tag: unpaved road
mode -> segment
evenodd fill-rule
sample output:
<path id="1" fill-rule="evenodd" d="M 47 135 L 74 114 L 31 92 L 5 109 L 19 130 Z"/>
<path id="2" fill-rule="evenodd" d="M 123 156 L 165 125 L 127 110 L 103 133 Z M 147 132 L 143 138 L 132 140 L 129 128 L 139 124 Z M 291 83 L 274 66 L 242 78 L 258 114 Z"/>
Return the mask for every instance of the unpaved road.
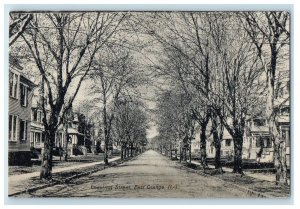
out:
<path id="1" fill-rule="evenodd" d="M 124 163 L 115 167 L 111 167 L 88 176 L 79 178 L 68 184 L 57 185 L 36 191 L 30 194 L 22 194 L 21 197 L 98 197 L 107 198 L 111 197 L 118 198 L 143 197 L 154 198 L 166 198 L 170 197 L 187 198 L 224 198 L 229 197 L 233 198 L 238 197 L 247 198 L 249 195 L 239 190 L 234 188 L 222 181 L 217 181 L 210 177 L 205 177 L 195 173 L 189 172 L 185 169 L 181 169 L 173 162 L 156 152 L 149 150 L 136 158 L 135 160 Z"/>

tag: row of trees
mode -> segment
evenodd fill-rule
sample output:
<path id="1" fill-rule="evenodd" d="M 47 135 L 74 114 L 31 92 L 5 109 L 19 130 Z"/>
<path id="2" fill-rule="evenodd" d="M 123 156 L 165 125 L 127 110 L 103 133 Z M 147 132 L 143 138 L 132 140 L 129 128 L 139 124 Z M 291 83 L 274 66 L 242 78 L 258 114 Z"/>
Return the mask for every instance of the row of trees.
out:
<path id="1" fill-rule="evenodd" d="M 148 21 L 144 28 L 144 33 L 149 35 L 150 39 L 157 43 L 157 58 L 159 62 L 151 67 L 157 74 L 165 78 L 171 88 L 163 91 L 164 96 L 158 99 L 159 125 L 159 130 L 161 137 L 174 142 L 179 139 L 185 142 L 189 140 L 194 129 L 194 125 L 196 121 L 200 129 L 200 142 L 201 162 L 204 167 L 206 166 L 206 145 L 207 131 L 212 134 L 216 151 L 215 162 L 216 169 L 220 169 L 220 152 L 224 127 L 233 138 L 234 146 L 234 165 L 233 172 L 242 173 L 242 158 L 243 138 L 247 121 L 265 113 L 269 126 L 270 136 L 274 146 L 274 162 L 276 170 L 276 183 L 287 184 L 287 173 L 285 143 L 280 134 L 280 129 L 277 122 L 278 112 L 281 104 L 275 106 L 275 101 L 281 96 L 276 93 L 280 89 L 285 87 L 279 75 L 283 72 L 289 72 L 288 62 L 289 44 L 289 14 L 285 12 L 219 12 L 181 13 L 157 13 L 149 14 Z M 173 112 L 169 113 L 165 106 L 169 106 Z"/>
<path id="2" fill-rule="evenodd" d="M 279 107 L 275 102 L 278 96 L 278 89 L 284 88 L 279 76 L 288 63 L 290 33 L 289 28 L 290 21 L 288 12 L 163 12 L 141 13 L 111 12 L 82 12 L 46 13 L 10 13 L 10 55 L 19 57 L 39 70 L 35 73 L 42 78 L 40 82 L 44 117 L 45 137 L 45 149 L 42 166 L 42 178 L 51 178 L 52 162 L 52 151 L 56 131 L 73 102 L 84 80 L 93 80 L 90 92 L 94 97 L 89 103 L 94 103 L 102 118 L 105 146 L 105 163 L 107 163 L 108 145 L 114 133 L 126 133 L 121 141 L 130 144 L 132 136 L 136 134 L 143 139 L 146 131 L 128 133 L 130 122 L 121 128 L 125 118 L 135 118 L 134 121 L 144 121 L 141 126 L 144 131 L 146 124 L 143 110 L 137 99 L 131 99 L 143 78 L 138 72 L 139 65 L 134 55 L 142 51 L 140 47 L 151 46 L 149 52 L 156 60 L 150 64 L 156 78 L 162 77 L 170 89 L 162 92 L 162 97 L 158 100 L 160 116 L 160 133 L 171 141 L 178 139 L 189 141 L 194 133 L 195 122 L 199 125 L 200 132 L 201 164 L 206 167 L 206 133 L 210 124 L 216 150 L 216 169 L 220 166 L 220 144 L 225 127 L 234 140 L 234 172 L 242 173 L 242 145 L 246 122 L 266 111 L 272 141 L 274 145 L 274 159 L 277 183 L 287 183 L 287 174 L 285 154 L 285 142 L 281 139 L 277 118 Z M 166 107 L 171 104 L 178 114 L 171 114 Z M 118 130 L 113 127 L 115 122 L 120 124 L 115 126 Z M 120 113 L 121 106 L 125 110 Z M 130 129 L 135 126 L 133 122 Z"/>
<path id="3" fill-rule="evenodd" d="M 44 151 L 42 157 L 41 178 L 47 179 L 52 178 L 52 160 L 55 134 L 60 124 L 62 124 L 66 114 L 71 107 L 84 81 L 88 79 L 94 81 L 90 91 L 94 96 L 93 100 L 98 102 L 99 115 L 101 115 L 104 132 L 105 154 L 104 162 L 108 164 L 108 145 L 111 141 L 113 124 L 120 98 L 132 95 L 130 88 L 135 88 L 137 79 L 135 62 L 129 50 L 125 50 L 126 41 L 125 32 L 130 33 L 128 28 L 133 26 L 128 22 L 131 16 L 128 12 L 57 12 L 29 13 L 11 12 L 10 17 L 10 54 L 25 62 L 27 67 L 36 77 L 41 78 L 39 85 L 41 89 L 43 120 L 45 135 Z M 134 106 L 138 111 L 138 115 L 132 115 L 132 109 L 126 113 L 135 122 L 142 120 L 141 124 L 146 128 L 146 122 L 142 117 L 144 113 L 139 106 Z M 140 138 L 141 143 L 145 143 L 145 129 L 142 129 L 143 133 L 137 133 L 136 128 L 134 133 L 127 133 L 127 143 L 132 142 L 132 138 Z"/>

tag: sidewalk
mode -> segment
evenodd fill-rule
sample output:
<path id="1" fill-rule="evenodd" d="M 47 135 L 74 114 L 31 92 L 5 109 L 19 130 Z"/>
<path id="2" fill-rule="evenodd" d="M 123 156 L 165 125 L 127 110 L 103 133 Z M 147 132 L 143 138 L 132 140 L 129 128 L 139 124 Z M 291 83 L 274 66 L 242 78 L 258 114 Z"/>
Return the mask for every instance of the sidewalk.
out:
<path id="1" fill-rule="evenodd" d="M 249 176 L 253 178 L 265 181 L 274 182 L 276 181 L 275 176 L 276 175 L 272 175 L 257 173 L 253 173 L 249 171 L 243 171 L 246 176 Z M 227 172 L 232 172 L 232 169 L 227 167 L 222 167 L 223 170 Z M 191 161 L 193 164 L 200 165 L 200 163 L 196 161 Z M 214 168 L 214 166 L 212 165 L 208 165 L 209 168 Z"/>
<path id="2" fill-rule="evenodd" d="M 237 175 L 232 173 L 232 169 L 227 167 L 223 167 L 223 170 L 227 172 L 220 175 L 213 175 L 210 177 L 220 180 L 224 181 L 228 183 L 232 186 L 240 189 L 254 195 L 258 197 L 275 198 L 286 198 L 290 197 L 291 191 L 289 186 L 279 185 L 275 185 L 275 174 L 255 173 L 250 172 L 252 171 L 244 171 L 245 176 Z M 192 161 L 193 164 L 200 165 L 200 163 L 196 161 Z M 209 168 L 214 168 L 214 165 L 209 165 Z"/>
<path id="3" fill-rule="evenodd" d="M 41 172 L 33 172 L 31 173 L 21 174 L 17 175 L 13 175 L 8 177 L 8 193 L 9 195 L 28 188 L 31 186 L 32 180 L 30 179 L 37 177 L 39 177 L 40 173 Z M 52 173 L 53 174 L 61 173 L 62 172 L 74 170 L 78 170 L 83 168 L 95 166 L 104 164 L 103 160 L 102 162 L 84 163 L 78 165 L 73 165 L 66 167 L 53 168 Z M 108 160 L 110 162 L 112 162 L 120 159 L 120 157 L 116 157 Z"/>

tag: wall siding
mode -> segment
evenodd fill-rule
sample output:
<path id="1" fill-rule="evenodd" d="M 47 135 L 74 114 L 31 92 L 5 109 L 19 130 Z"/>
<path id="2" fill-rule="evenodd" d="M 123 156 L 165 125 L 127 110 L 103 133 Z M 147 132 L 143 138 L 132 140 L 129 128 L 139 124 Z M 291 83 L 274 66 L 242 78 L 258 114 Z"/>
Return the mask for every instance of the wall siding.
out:
<path id="1" fill-rule="evenodd" d="M 20 91 L 17 99 L 10 97 L 9 98 L 9 115 L 14 115 L 18 116 L 17 129 L 17 141 L 9 141 L 9 152 L 24 151 L 30 151 L 30 134 L 31 112 L 32 92 L 34 92 L 30 89 L 28 89 L 28 103 L 27 107 L 25 107 L 21 106 L 20 101 Z M 19 136 L 20 124 L 20 120 L 26 120 L 27 122 L 27 140 L 21 141 Z"/>

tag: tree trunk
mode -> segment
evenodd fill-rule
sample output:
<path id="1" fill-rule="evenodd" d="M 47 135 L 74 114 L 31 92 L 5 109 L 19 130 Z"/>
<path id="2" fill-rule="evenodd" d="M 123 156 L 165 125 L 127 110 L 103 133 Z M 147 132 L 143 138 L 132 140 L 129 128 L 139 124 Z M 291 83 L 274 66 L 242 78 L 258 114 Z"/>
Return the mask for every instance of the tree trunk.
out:
<path id="1" fill-rule="evenodd" d="M 189 163 L 191 163 L 191 157 L 192 159 L 191 150 L 191 142 L 190 140 L 189 149 Z"/>
<path id="2" fill-rule="evenodd" d="M 65 153 L 64 160 L 67 161 L 68 161 L 68 140 L 69 142 L 68 137 L 68 123 L 66 123 L 65 126 Z"/>
<path id="3" fill-rule="evenodd" d="M 221 157 L 221 142 L 223 134 L 223 130 L 221 130 L 221 134 L 219 136 L 218 129 L 218 125 L 216 116 L 215 115 L 212 119 L 212 131 L 214 143 L 215 151 L 215 169 L 219 171 L 220 172 L 222 172 Z"/>
<path id="4" fill-rule="evenodd" d="M 281 139 L 279 129 L 276 125 L 276 119 L 274 111 L 274 100 L 275 96 L 274 92 L 275 86 L 275 73 L 274 73 L 276 69 L 276 52 L 272 50 L 271 68 L 268 69 L 267 74 L 267 85 L 268 89 L 267 104 L 267 112 L 269 127 L 270 136 L 273 143 L 274 149 L 274 164 L 276 171 L 276 185 L 280 184 L 287 185 L 288 185 L 287 171 L 286 156 L 286 147 L 285 142 Z"/>
<path id="5" fill-rule="evenodd" d="M 125 159 L 124 158 L 124 145 L 122 145 L 121 148 L 121 160 Z"/>
<path id="6" fill-rule="evenodd" d="M 219 171 L 222 171 L 221 158 L 221 144 L 219 143 L 217 144 L 215 144 L 215 169 Z"/>
<path id="7" fill-rule="evenodd" d="M 221 157 L 221 142 L 219 137 L 217 133 L 213 133 L 214 140 L 215 154 L 215 169 L 221 172 L 222 172 Z"/>
<path id="8" fill-rule="evenodd" d="M 104 161 L 105 165 L 108 165 L 108 150 L 109 152 L 108 147 L 108 142 L 109 141 L 105 140 L 104 149 Z"/>
<path id="9" fill-rule="evenodd" d="M 213 133 L 214 140 L 215 154 L 215 168 L 218 173 L 222 174 L 223 172 L 221 161 L 221 140 L 218 134 L 219 133 Z"/>
<path id="10" fill-rule="evenodd" d="M 53 143 L 55 139 L 55 137 L 56 129 L 50 127 L 49 130 L 46 130 L 45 133 L 44 150 L 42 154 L 42 160 L 40 174 L 40 179 L 46 179 L 48 180 L 52 178 L 52 163 L 53 147 Z"/>
<path id="11" fill-rule="evenodd" d="M 182 148 L 180 146 L 180 163 L 182 160 Z"/>
<path id="12" fill-rule="evenodd" d="M 236 173 L 243 174 L 242 165 L 242 157 L 243 139 L 243 134 L 236 131 L 235 133 L 236 133 L 233 138 L 234 146 L 234 162 L 233 173 Z"/>
<path id="13" fill-rule="evenodd" d="M 286 156 L 286 149 L 285 142 L 281 140 L 278 127 L 276 127 L 276 116 L 274 104 L 275 92 L 274 93 L 275 87 L 276 74 L 277 64 L 277 47 L 274 42 L 271 47 L 271 64 L 270 68 L 268 68 L 264 65 L 267 70 L 267 86 L 268 90 L 267 103 L 267 115 L 268 119 L 270 136 L 274 146 L 274 164 L 276 171 L 276 185 L 281 184 L 287 185 L 288 183 L 287 173 Z"/>
<path id="14" fill-rule="evenodd" d="M 279 131 L 278 130 L 275 123 L 273 122 L 270 123 L 271 133 L 271 137 L 273 137 L 272 141 L 274 142 L 274 164 L 276 171 L 276 185 L 288 185 L 288 178 L 287 173 L 288 175 L 287 169 L 287 165 L 286 160 L 287 162 L 286 155 L 286 142 L 280 139 Z"/>
<path id="15" fill-rule="evenodd" d="M 207 159 L 206 150 L 206 129 L 207 125 L 206 123 L 201 125 L 200 142 L 200 154 L 201 164 L 203 168 L 207 167 L 207 161 L 206 157 Z"/>

